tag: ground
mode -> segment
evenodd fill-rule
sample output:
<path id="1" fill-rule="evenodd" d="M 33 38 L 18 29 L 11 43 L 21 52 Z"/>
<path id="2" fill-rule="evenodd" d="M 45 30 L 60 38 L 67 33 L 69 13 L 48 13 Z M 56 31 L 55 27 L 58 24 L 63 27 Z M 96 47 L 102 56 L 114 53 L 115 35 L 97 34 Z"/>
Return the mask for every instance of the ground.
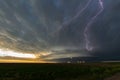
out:
<path id="1" fill-rule="evenodd" d="M 0 80 L 120 80 L 120 75 L 119 77 L 120 73 L 119 74 L 120 70 L 120 63 L 91 63 L 75 64 L 71 64 L 63 63 L 55 64 L 57 63 L 52 64 L 48 63 L 50 64 L 45 63 L 47 64 L 33 64 L 35 63 L 31 64 L 30 63 L 28 64 L 19 64 L 15 63 L 13 64 L 0 64 Z"/>
<path id="2" fill-rule="evenodd" d="M 103 80 L 120 80 L 120 73 L 118 73 L 114 75 Z"/>

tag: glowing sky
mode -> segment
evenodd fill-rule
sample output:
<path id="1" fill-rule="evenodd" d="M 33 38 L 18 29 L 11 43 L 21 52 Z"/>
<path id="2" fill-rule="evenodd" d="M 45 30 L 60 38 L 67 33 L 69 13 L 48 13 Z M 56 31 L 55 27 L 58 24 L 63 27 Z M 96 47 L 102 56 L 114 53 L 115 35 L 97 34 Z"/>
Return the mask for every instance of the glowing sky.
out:
<path id="1" fill-rule="evenodd" d="M 67 58 L 75 60 L 79 60 L 82 57 L 98 57 L 102 60 L 103 59 L 120 59 L 120 5 L 120 0 L 0 0 L 0 62 L 5 62 L 8 60 L 11 62 L 23 62 L 23 60 L 27 60 L 29 62 L 39 61 L 42 62 L 47 61 L 45 62 L 53 61 L 58 62 L 62 61 L 66 61 Z"/>

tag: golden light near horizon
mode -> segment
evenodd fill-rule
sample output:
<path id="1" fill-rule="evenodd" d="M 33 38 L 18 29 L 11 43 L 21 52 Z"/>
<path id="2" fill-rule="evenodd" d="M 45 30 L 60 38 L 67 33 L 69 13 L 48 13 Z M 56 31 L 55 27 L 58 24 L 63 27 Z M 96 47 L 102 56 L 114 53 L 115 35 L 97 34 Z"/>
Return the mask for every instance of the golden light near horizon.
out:
<path id="1" fill-rule="evenodd" d="M 0 55 L 1 59 L 0 57 L 0 63 L 49 63 L 47 60 L 47 62 L 43 59 L 39 58 L 43 56 L 47 56 L 53 53 L 49 51 L 43 51 L 36 53 L 27 53 L 19 52 L 8 49 L 0 49 Z"/>
<path id="2" fill-rule="evenodd" d="M 35 58 L 39 57 L 34 54 L 22 53 L 9 50 L 0 49 L 0 57 L 12 57 L 19 58 L 32 59 L 37 59 Z"/>

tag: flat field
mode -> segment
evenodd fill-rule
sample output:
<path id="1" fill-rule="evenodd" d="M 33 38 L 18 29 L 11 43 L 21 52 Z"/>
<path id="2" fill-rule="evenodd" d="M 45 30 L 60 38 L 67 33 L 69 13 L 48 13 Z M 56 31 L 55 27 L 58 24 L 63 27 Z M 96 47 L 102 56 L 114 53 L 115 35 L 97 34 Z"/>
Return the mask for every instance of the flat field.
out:
<path id="1" fill-rule="evenodd" d="M 103 80 L 107 77 L 109 77 L 120 72 L 120 63 L 90 63 L 78 64 L 72 63 L 74 64 L 60 63 L 39 63 L 41 64 L 37 63 L 25 63 L 27 64 L 19 63 L 0 63 L 0 80 Z"/>

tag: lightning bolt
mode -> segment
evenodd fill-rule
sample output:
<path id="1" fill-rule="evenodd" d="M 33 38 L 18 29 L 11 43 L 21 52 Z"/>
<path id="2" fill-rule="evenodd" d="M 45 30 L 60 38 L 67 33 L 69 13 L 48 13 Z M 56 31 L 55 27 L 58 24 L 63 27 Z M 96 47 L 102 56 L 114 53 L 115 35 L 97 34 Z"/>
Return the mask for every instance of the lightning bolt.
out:
<path id="1" fill-rule="evenodd" d="M 97 16 L 101 14 L 101 13 L 104 9 L 103 1 L 102 0 L 98 0 L 100 10 L 97 12 L 97 14 L 92 17 L 92 18 L 85 27 L 84 32 L 85 44 L 85 48 L 88 52 L 89 51 L 93 50 L 94 47 L 89 44 L 91 43 L 89 39 L 89 35 L 88 34 L 90 33 L 88 33 L 91 26 L 97 17 Z M 63 22 L 61 26 L 59 26 L 59 28 L 54 32 L 53 33 L 53 34 L 57 34 L 61 31 L 60 30 L 65 28 L 66 26 L 67 28 L 70 23 L 78 18 L 79 18 L 79 17 L 81 14 L 82 13 L 87 9 L 89 5 L 92 1 L 93 0 L 88 0 L 88 1 L 84 7 L 79 11 L 74 15 L 76 16 L 73 16 L 70 20 Z M 78 6 L 78 8 L 79 8 L 79 7 Z"/>
<path id="2" fill-rule="evenodd" d="M 92 18 L 88 24 L 86 26 L 84 31 L 85 45 L 85 49 L 89 51 L 91 51 L 95 48 L 92 46 L 90 46 L 90 42 L 91 43 L 89 39 L 89 34 L 88 36 L 89 33 L 88 32 L 92 24 L 97 17 L 99 14 L 100 16 L 100 14 L 104 9 L 103 1 L 102 0 L 98 0 L 100 9 L 100 11 L 98 11 L 96 15 L 92 17 Z"/>
<path id="3" fill-rule="evenodd" d="M 60 30 L 65 28 L 66 26 L 67 28 L 70 23 L 78 18 L 80 17 L 78 16 L 82 15 L 80 14 L 84 12 L 84 9 L 85 11 L 87 7 L 88 7 L 92 0 L 89 0 L 84 7 L 75 14 L 72 18 L 67 21 L 64 21 L 55 32 L 52 33 L 53 36 L 53 34 L 57 34 L 61 31 Z M 80 7 L 77 8 L 80 9 Z"/>
<path id="4" fill-rule="evenodd" d="M 83 8 L 79 11 L 77 13 L 74 17 L 73 15 L 73 18 L 68 21 L 67 21 L 62 24 L 63 26 L 67 25 L 78 18 L 85 9 L 86 11 L 86 9 L 89 5 L 92 0 L 89 0 Z"/>

